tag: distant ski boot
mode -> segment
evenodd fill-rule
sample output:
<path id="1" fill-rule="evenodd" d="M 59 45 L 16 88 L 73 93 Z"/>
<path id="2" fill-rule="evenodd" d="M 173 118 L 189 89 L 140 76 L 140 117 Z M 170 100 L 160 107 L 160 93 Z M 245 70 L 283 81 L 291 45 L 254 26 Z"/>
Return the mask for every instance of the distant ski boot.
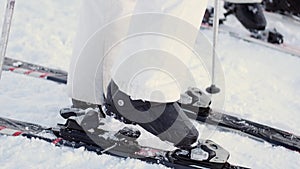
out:
<path id="1" fill-rule="evenodd" d="M 264 15 L 263 12 L 261 4 L 257 3 L 244 3 L 238 4 L 240 3 L 235 3 L 225 2 L 224 5 L 224 7 L 227 11 L 228 12 L 223 15 L 227 16 L 233 13 L 243 26 L 251 32 L 253 32 L 261 30 L 265 30 L 266 25 L 267 23 Z"/>

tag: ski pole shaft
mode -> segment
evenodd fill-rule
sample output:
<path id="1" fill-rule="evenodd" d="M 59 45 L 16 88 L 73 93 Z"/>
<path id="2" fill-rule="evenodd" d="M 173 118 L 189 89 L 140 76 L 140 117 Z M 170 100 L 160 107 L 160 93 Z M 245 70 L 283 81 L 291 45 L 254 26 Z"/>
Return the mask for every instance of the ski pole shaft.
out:
<path id="1" fill-rule="evenodd" d="M 214 7 L 215 5 L 214 12 L 214 21 L 213 26 L 214 30 L 213 35 L 213 45 L 212 58 L 213 56 L 212 61 L 212 77 L 211 82 L 212 80 L 212 85 L 216 84 L 215 83 L 215 63 L 216 55 L 217 41 L 218 37 L 219 23 L 219 18 L 218 14 L 219 6 L 219 0 L 215 0 Z"/>
<path id="2" fill-rule="evenodd" d="M 0 78 L 1 80 L 2 68 L 2 67 L 4 59 L 5 56 L 8 43 L 9 34 L 11 25 L 11 21 L 13 16 L 14 7 L 15 3 L 15 0 L 7 0 L 7 5 L 4 17 L 4 22 L 3 22 L 1 38 L 1 47 L 0 64 Z"/>

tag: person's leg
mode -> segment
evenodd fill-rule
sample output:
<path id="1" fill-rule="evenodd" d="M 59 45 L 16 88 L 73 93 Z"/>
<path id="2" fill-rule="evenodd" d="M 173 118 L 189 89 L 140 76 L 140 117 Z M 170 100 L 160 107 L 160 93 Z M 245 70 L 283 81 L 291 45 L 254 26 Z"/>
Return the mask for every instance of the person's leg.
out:
<path id="1" fill-rule="evenodd" d="M 181 109 L 177 102 L 169 103 L 157 103 L 139 100 L 131 100 L 129 96 L 123 92 L 119 90 L 116 84 L 112 81 L 108 88 L 107 101 L 108 111 L 112 111 L 117 117 L 122 118 L 127 122 L 133 122 L 138 124 L 146 130 L 154 135 L 159 137 L 161 140 L 165 140 L 174 143 L 178 147 L 188 147 L 192 144 L 196 142 L 198 137 L 198 132 L 190 120 Z"/>

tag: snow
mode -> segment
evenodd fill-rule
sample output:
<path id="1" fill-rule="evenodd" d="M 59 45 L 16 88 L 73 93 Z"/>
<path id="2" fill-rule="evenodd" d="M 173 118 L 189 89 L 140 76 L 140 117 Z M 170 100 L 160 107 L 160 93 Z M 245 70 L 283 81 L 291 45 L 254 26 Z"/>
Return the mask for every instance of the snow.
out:
<path id="1" fill-rule="evenodd" d="M 226 98 L 224 108 L 228 113 L 282 129 L 300 135 L 300 103 L 300 58 L 296 57 L 257 45 L 238 40 L 225 34 L 219 34 L 218 52 L 226 80 Z M 17 1 L 13 21 L 7 56 L 35 63 L 67 70 L 72 50 L 72 41 L 74 37 L 78 14 L 76 12 L 80 5 L 80 0 L 53 0 L 49 1 L 27 0 L 25 1 Z M 24 138 L 0 136 L 0 158 L 1 168 L 94 168 L 166 168 L 162 166 L 149 164 L 134 159 L 120 159 L 106 155 L 99 156 L 94 153 L 85 151 L 81 149 L 59 148 L 39 140 L 29 140 Z M 58 109 L 72 105 L 66 93 L 66 86 L 9 72 L 4 72 L 0 84 L 0 98 L 1 116 L 37 123 L 48 126 L 53 126 L 58 122 L 62 123 L 64 120 L 58 116 Z M 300 154 L 281 147 L 273 147 L 269 144 L 260 142 L 232 133 L 220 132 L 208 127 L 198 126 L 202 133 L 202 138 L 208 138 L 215 141 L 229 151 L 231 155 L 229 162 L 254 168 L 273 169 L 289 168 L 296 169 L 300 167 Z M 268 15 L 268 27 L 275 27 L 284 34 L 286 41 L 300 47 L 300 39 L 299 24 Z M 228 17 L 228 23 L 243 30 L 242 25 L 233 17 Z M 145 134 L 144 144 L 158 143 L 159 141 Z M 4 12 L 5 1 L 0 1 L 0 18 Z M 205 30 L 205 35 L 212 39 L 212 31 Z"/>

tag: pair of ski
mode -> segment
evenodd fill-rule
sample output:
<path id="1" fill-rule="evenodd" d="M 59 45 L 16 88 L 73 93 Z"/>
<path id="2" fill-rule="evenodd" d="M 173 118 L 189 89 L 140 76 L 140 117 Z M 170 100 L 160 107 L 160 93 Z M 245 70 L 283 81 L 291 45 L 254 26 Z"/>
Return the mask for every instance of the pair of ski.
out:
<path id="1" fill-rule="evenodd" d="M 229 115 L 221 112 L 215 111 L 211 111 L 208 116 L 201 114 L 194 113 L 197 112 L 201 112 L 196 106 L 192 106 L 200 99 L 197 96 L 197 89 L 192 87 L 190 93 L 194 93 L 192 96 L 193 100 L 191 104 L 182 105 L 184 111 L 187 115 L 193 119 L 195 119 L 199 122 L 213 125 L 217 125 L 224 129 L 246 134 L 251 136 L 268 142 L 274 145 L 278 145 L 296 151 L 300 152 L 300 137 L 290 133 L 254 122 Z M 53 69 L 29 63 L 14 59 L 9 58 L 5 58 L 4 65 L 6 70 L 27 75 L 36 74 L 47 74 L 47 76 L 43 76 L 42 78 L 66 85 L 67 79 L 67 72 L 55 69 Z M 21 73 L 26 72 L 28 73 Z"/>
<path id="2" fill-rule="evenodd" d="M 211 154 L 217 155 L 221 150 L 223 155 L 217 156 L 213 156 L 222 160 L 217 163 L 212 161 L 212 156 L 205 160 L 195 160 L 191 159 L 192 149 L 188 150 L 166 151 L 148 147 L 142 147 L 135 143 L 133 147 L 125 149 L 134 149 L 134 152 L 125 152 L 115 148 L 121 145 L 124 147 L 123 143 L 124 139 L 106 141 L 112 143 L 103 147 L 94 144 L 88 136 L 77 128 L 71 127 L 70 129 L 70 120 L 64 125 L 59 125 L 58 128 L 46 128 L 38 125 L 2 118 L 0 118 L 0 133 L 8 135 L 19 135 L 30 138 L 38 138 L 45 141 L 54 143 L 56 145 L 73 147 L 77 148 L 83 146 L 88 150 L 97 152 L 98 154 L 107 153 L 116 156 L 138 158 L 153 163 L 157 163 L 176 168 L 191 168 L 195 167 L 218 168 L 240 168 L 238 167 L 232 166 L 226 162 L 229 156 L 229 153 L 223 153 L 226 151 L 216 144 L 210 141 L 206 143 L 212 146 L 205 151 Z M 202 123 L 216 126 L 223 131 L 236 132 L 256 139 L 268 142 L 275 146 L 282 146 L 291 150 L 300 152 L 300 137 L 290 133 L 264 125 L 215 111 L 204 108 L 197 107 L 197 101 L 199 101 L 197 94 L 198 90 L 195 88 L 191 88 L 189 92 L 189 96 L 192 97 L 192 102 L 188 104 L 181 103 L 183 110 L 190 118 Z M 32 64 L 13 59 L 6 58 L 5 62 L 6 70 L 24 74 L 26 75 L 43 73 L 48 75 L 41 78 L 43 78 L 65 84 L 67 80 L 67 72 L 52 69 L 37 65 Z M 38 134 L 45 132 L 52 133 L 55 139 L 42 137 Z M 53 78 L 47 79 L 48 76 Z"/>

